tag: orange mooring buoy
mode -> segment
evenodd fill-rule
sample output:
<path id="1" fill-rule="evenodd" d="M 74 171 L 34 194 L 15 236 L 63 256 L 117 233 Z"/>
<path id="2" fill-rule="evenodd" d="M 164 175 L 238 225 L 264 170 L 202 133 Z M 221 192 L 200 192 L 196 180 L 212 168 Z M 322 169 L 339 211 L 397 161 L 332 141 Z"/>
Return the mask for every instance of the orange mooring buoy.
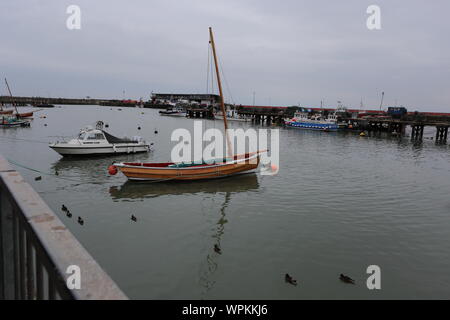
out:
<path id="1" fill-rule="evenodd" d="M 108 171 L 110 175 L 116 175 L 118 171 L 116 166 L 112 165 L 111 164 L 108 168 Z"/>

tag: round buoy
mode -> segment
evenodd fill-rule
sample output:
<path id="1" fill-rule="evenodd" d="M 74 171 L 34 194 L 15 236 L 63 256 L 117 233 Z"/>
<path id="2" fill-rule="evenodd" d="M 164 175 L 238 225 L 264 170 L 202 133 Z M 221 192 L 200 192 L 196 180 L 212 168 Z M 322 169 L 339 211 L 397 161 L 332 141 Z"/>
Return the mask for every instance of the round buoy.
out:
<path id="1" fill-rule="evenodd" d="M 109 124 L 105 124 L 105 128 L 108 128 L 109 126 Z"/>
<path id="2" fill-rule="evenodd" d="M 272 164 L 271 167 L 272 172 L 278 172 L 278 166 L 274 164 Z"/>
<path id="3" fill-rule="evenodd" d="M 362 136 L 366 136 L 366 133 L 365 132 L 361 132 L 360 135 L 360 136 L 364 137 Z"/>
<path id="4" fill-rule="evenodd" d="M 116 175 L 118 171 L 116 166 L 112 165 L 111 164 L 108 168 L 108 173 L 111 175 Z"/>
<path id="5" fill-rule="evenodd" d="M 156 134 L 158 134 L 158 131 L 156 130 L 153 132 Z"/>
<path id="6" fill-rule="evenodd" d="M 136 129 L 141 130 L 141 127 L 140 126 Z"/>

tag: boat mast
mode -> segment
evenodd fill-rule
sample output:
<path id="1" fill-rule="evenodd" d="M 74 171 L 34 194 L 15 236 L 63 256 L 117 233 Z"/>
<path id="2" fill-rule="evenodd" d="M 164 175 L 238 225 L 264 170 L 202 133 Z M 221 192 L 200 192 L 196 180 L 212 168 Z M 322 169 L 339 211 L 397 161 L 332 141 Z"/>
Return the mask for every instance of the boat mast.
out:
<path id="1" fill-rule="evenodd" d="M 380 111 L 382 111 L 382 108 L 384 96 L 384 92 L 383 90 L 382 94 L 380 106 Z"/>
<path id="2" fill-rule="evenodd" d="M 210 38 L 210 42 L 212 47 L 213 54 L 215 65 L 217 79 L 220 96 L 220 105 L 223 117 L 225 133 L 227 141 L 228 151 L 229 158 L 233 156 L 233 152 L 230 139 L 228 135 L 228 125 L 226 117 L 226 113 L 225 108 L 221 82 L 220 77 L 218 63 L 213 35 L 212 29 L 213 28 L 209 27 Z"/>
<path id="3" fill-rule="evenodd" d="M 5 79 L 6 86 L 11 98 L 11 100 L 15 108 L 15 110 L 17 114 L 18 116 L 19 114 L 19 112 L 18 112 L 16 104 L 13 97 L 10 89 L 6 78 Z"/>

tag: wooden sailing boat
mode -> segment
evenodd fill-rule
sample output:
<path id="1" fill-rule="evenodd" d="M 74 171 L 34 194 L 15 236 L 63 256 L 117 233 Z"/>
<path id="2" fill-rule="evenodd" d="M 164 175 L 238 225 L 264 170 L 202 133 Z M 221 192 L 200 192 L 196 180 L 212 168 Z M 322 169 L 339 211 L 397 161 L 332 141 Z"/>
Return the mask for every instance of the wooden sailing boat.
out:
<path id="1" fill-rule="evenodd" d="M 10 96 L 14 107 L 16 112 L 15 115 L 18 119 L 22 118 L 26 118 L 34 116 L 33 115 L 33 111 L 31 112 L 19 113 L 17 109 L 17 106 L 14 100 L 14 98 L 12 94 L 8 83 L 6 77 L 5 79 L 5 83 Z M 12 109 L 11 111 L 10 115 L 12 113 Z"/>
<path id="2" fill-rule="evenodd" d="M 233 155 L 231 143 L 227 132 L 228 126 L 226 117 L 223 117 L 224 126 L 227 142 L 228 157 L 217 162 L 211 163 L 174 163 L 170 162 L 166 163 L 115 163 L 109 167 L 109 174 L 117 174 L 117 167 L 129 180 L 151 180 L 155 181 L 184 180 L 199 180 L 226 177 L 239 174 L 248 173 L 254 170 L 258 167 L 260 160 L 260 154 L 266 151 L 258 151 L 237 155 Z M 226 114 L 217 58 L 212 30 L 209 27 L 210 41 L 213 53 L 218 85 L 220 96 L 220 105 L 222 114 Z"/>
<path id="3" fill-rule="evenodd" d="M 4 109 L 3 106 L 4 108 L 4 104 L 5 103 L 1 102 L 0 109 L 0 115 L 10 115 L 12 114 L 14 110 L 13 109 L 7 110 Z"/>

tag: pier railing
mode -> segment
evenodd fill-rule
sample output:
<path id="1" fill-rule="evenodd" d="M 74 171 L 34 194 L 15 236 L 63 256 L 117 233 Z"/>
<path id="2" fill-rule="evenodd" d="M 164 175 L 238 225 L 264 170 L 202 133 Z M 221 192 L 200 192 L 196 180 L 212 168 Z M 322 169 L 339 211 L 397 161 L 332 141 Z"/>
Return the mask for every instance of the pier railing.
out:
<path id="1" fill-rule="evenodd" d="M 11 168 L 5 159 L 0 156 L 0 299 L 128 299 L 114 282 L 81 245 L 53 211 L 48 207 L 40 197 L 18 172 Z"/>

